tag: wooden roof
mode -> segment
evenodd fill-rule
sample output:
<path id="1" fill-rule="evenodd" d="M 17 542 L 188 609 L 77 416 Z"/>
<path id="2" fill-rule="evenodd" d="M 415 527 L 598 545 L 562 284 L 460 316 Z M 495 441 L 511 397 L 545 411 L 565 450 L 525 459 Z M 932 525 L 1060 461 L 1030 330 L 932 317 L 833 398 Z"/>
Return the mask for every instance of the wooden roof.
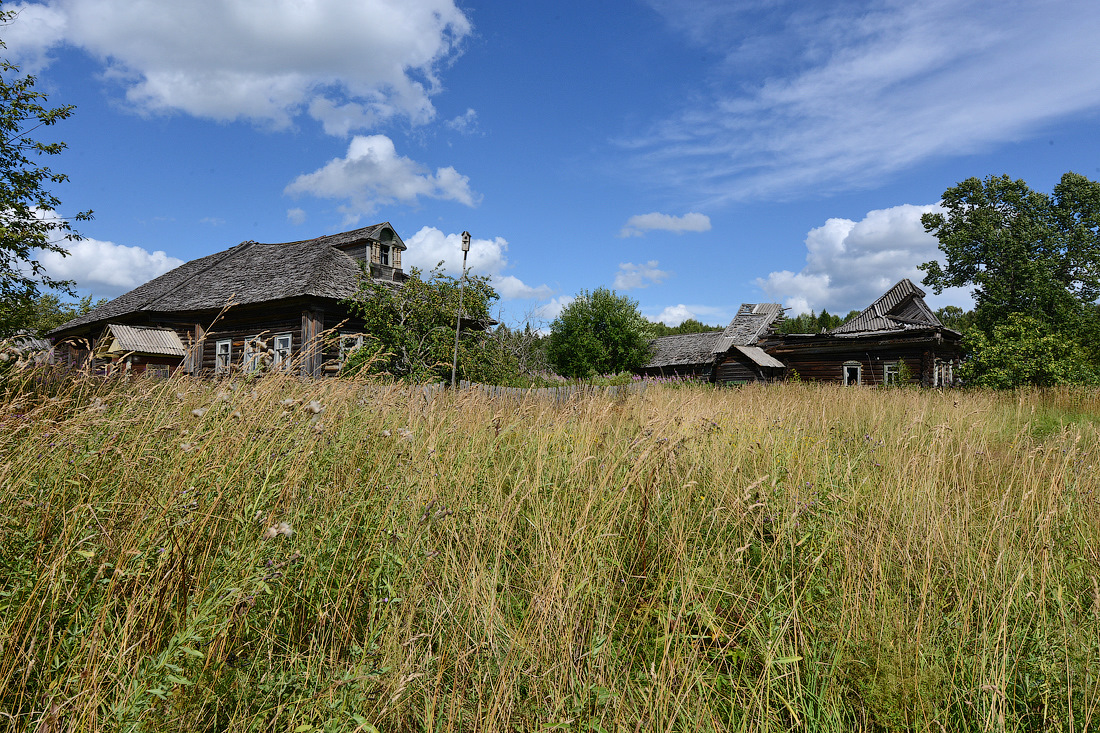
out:
<path id="1" fill-rule="evenodd" d="M 903 279 L 891 288 L 857 316 L 830 331 L 830 335 L 866 335 L 890 331 L 943 328 L 942 324 L 923 300 L 925 293 L 908 279 Z"/>
<path id="2" fill-rule="evenodd" d="M 697 365 L 711 363 L 714 358 L 713 346 L 722 333 L 718 331 L 666 336 L 655 339 L 651 342 L 652 352 L 651 360 L 642 368 L 666 368 L 677 366 Z"/>
<path id="3" fill-rule="evenodd" d="M 357 293 L 361 271 L 361 263 L 338 248 L 377 237 L 388 222 L 351 231 L 296 242 L 269 244 L 247 241 L 227 250 L 188 262 L 51 331 L 50 335 L 63 337 L 74 330 L 85 331 L 90 326 L 139 312 L 166 313 L 186 311 L 217 311 L 231 301 L 238 304 L 260 303 L 304 296 L 343 299 Z M 406 247 L 395 234 L 391 244 L 400 248 Z"/>
<path id="4" fill-rule="evenodd" d="M 769 327 L 782 318 L 783 310 L 781 304 L 771 303 L 761 303 L 759 304 L 742 304 L 734 318 L 722 333 L 714 346 L 714 354 L 725 353 L 735 346 L 751 346 L 756 344 Z"/>
<path id="5" fill-rule="evenodd" d="M 787 367 L 784 363 L 766 353 L 763 349 L 757 346 L 744 346 L 738 345 L 733 348 L 745 355 L 755 363 L 761 367 L 776 368 L 782 369 Z"/>

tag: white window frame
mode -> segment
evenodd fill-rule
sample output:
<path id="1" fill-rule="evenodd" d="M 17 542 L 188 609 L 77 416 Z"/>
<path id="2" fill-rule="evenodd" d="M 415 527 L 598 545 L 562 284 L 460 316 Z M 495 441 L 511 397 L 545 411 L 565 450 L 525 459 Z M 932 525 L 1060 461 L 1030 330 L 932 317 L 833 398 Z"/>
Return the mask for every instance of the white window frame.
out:
<path id="1" fill-rule="evenodd" d="M 291 333 L 281 333 L 275 335 L 272 342 L 274 354 L 273 361 L 273 368 L 278 369 L 284 369 L 289 367 L 290 358 L 292 351 L 292 345 L 293 341 Z"/>
<path id="2" fill-rule="evenodd" d="M 843 363 L 842 367 L 842 373 L 844 386 L 858 386 L 862 384 L 862 364 L 856 361 L 851 361 Z M 853 383 L 849 381 L 849 369 L 854 367 L 856 370 L 856 381 Z"/>
<path id="3" fill-rule="evenodd" d="M 937 361 L 934 368 L 934 386 L 937 387 L 951 386 L 953 382 L 953 364 L 949 361 Z"/>
<path id="4" fill-rule="evenodd" d="M 242 362 L 242 367 L 245 372 L 255 372 L 259 370 L 262 356 L 262 352 L 254 348 L 253 344 L 258 342 L 262 345 L 264 341 L 259 333 L 258 335 L 245 339 L 243 347 Z"/>
<path id="5" fill-rule="evenodd" d="M 341 333 L 339 336 L 339 351 L 338 362 L 342 365 L 348 355 L 357 349 L 362 347 L 364 342 L 364 334 L 360 333 Z"/>
<path id="6" fill-rule="evenodd" d="M 215 342 L 215 374 L 221 374 L 230 372 L 232 362 L 232 339 L 222 339 Z"/>
<path id="7" fill-rule="evenodd" d="M 900 371 L 901 361 L 885 362 L 883 365 L 883 386 L 893 386 L 899 384 Z"/>

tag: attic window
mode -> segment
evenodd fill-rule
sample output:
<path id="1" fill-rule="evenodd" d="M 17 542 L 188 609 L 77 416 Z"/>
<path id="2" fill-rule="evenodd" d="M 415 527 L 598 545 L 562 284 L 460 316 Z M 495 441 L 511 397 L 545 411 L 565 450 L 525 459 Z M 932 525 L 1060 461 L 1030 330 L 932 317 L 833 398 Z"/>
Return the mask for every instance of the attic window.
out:
<path id="1" fill-rule="evenodd" d="M 388 266 L 390 265 L 390 246 L 386 244 L 381 244 L 379 247 L 379 262 L 381 265 Z"/>
<path id="2" fill-rule="evenodd" d="M 379 235 L 379 241 L 385 242 L 389 242 L 393 241 L 394 237 L 394 232 L 387 228 L 381 231 Z"/>

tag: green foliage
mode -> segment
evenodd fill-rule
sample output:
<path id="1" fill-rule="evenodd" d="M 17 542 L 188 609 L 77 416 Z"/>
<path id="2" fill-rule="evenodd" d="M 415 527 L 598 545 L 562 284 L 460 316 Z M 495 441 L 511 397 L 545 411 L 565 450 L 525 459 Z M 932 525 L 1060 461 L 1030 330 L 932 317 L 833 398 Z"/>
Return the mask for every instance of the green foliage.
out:
<path id="1" fill-rule="evenodd" d="M 843 317 L 831 314 L 827 310 L 823 310 L 819 315 L 812 311 L 800 314 L 796 317 L 783 319 L 779 324 L 777 329 L 779 333 L 789 334 L 794 333 L 818 333 L 823 330 L 827 331 L 839 326 L 861 312 L 854 310 L 849 312 L 847 316 Z"/>
<path id="2" fill-rule="evenodd" d="M 943 325 L 947 328 L 961 332 L 966 332 L 974 323 L 974 311 L 964 311 L 961 307 L 949 305 L 941 308 L 935 311 L 935 315 Z"/>
<path id="3" fill-rule="evenodd" d="M 964 371 L 973 385 L 1058 384 L 1068 379 L 1090 380 L 1100 364 L 1100 316 L 1095 303 L 1100 296 L 1100 184 L 1072 172 L 1065 174 L 1051 195 L 1031 190 L 1024 181 L 1006 176 L 968 179 L 947 190 L 943 196 L 944 213 L 927 213 L 921 218 L 926 230 L 937 237 L 945 260 L 923 263 L 924 282 L 938 293 L 948 287 L 972 287 L 976 307 L 971 314 L 951 314 L 969 334 L 968 342 L 974 352 Z M 1020 324 L 1027 322 L 1032 335 L 1020 334 Z M 1052 360 L 1045 366 L 1039 365 L 1039 353 Z M 999 338 L 1011 338 L 1013 343 L 1000 347 Z"/>
<path id="4" fill-rule="evenodd" d="M 460 280 L 442 273 L 438 265 L 425 280 L 418 268 L 412 268 L 401 285 L 364 278 L 360 291 L 348 304 L 353 314 L 362 319 L 369 338 L 363 347 L 352 353 L 345 362 L 344 372 L 354 374 L 382 374 L 409 381 L 420 382 L 450 379 L 455 343 L 455 331 L 460 299 Z M 484 329 L 490 321 L 489 307 L 499 297 L 485 276 L 467 276 L 462 301 L 463 322 L 459 347 L 459 378 L 477 380 L 511 368 L 503 350 L 482 348 L 491 340 Z"/>
<path id="5" fill-rule="evenodd" d="M 1021 386 L 1052 386 L 1077 383 L 1097 383 L 1097 373 L 1089 364 L 1079 345 L 1065 334 L 1044 333 L 1042 324 L 1037 318 L 1015 313 L 1008 315 L 1005 322 L 994 326 L 992 336 L 987 336 L 979 329 L 970 330 L 964 344 L 970 353 L 959 371 L 965 384 L 998 388 L 1013 388 Z"/>
<path id="6" fill-rule="evenodd" d="M 60 154 L 66 147 L 64 142 L 44 143 L 31 138 L 31 133 L 42 127 L 53 125 L 69 117 L 75 108 L 71 105 L 52 108 L 45 106 L 46 95 L 34 90 L 35 76 L 19 76 L 19 68 L 5 60 L 0 60 L 0 309 L 14 308 L 38 298 L 40 286 L 68 291 L 70 283 L 50 278 L 35 258 L 37 251 L 67 254 L 62 243 L 80 239 L 68 219 L 55 213 L 60 201 L 47 187 L 66 181 L 68 177 L 36 162 L 39 156 Z M 0 25 L 10 21 L 16 11 L 0 11 Z M 91 211 L 85 211 L 72 218 L 79 221 L 91 219 Z"/>
<path id="7" fill-rule="evenodd" d="M 677 326 L 672 327 L 660 322 L 647 321 L 646 325 L 650 330 L 651 334 L 651 338 L 655 338 L 673 335 L 679 335 L 719 331 L 723 330 L 724 326 L 713 326 L 704 324 L 696 319 L 687 319 Z"/>
<path id="8" fill-rule="evenodd" d="M 583 378 L 595 375 L 633 371 L 641 367 L 649 357 L 649 324 L 639 313 L 636 301 L 605 288 L 600 288 L 591 292 L 583 291 L 572 301 L 552 323 L 547 349 L 549 362 L 559 374 L 572 378 Z"/>
<path id="9" fill-rule="evenodd" d="M 1080 327 L 1083 320 L 1093 320 L 1090 307 L 1100 296 L 1100 184 L 1077 174 L 1066 173 L 1051 195 L 1031 190 L 1024 181 L 992 176 L 985 179 L 970 178 L 945 191 L 942 202 L 946 212 L 925 214 L 922 219 L 925 229 L 937 237 L 945 262 L 931 261 L 919 266 L 927 273 L 923 281 L 938 293 L 948 287 L 972 287 L 975 300 L 974 322 L 987 336 L 1012 313 L 1028 313 L 1057 330 Z"/>
<path id="10" fill-rule="evenodd" d="M 77 317 L 85 314 L 106 302 L 106 298 L 93 302 L 92 296 L 86 296 L 75 302 L 65 302 L 56 294 L 49 293 L 27 298 L 13 298 L 0 312 L 0 337 L 13 335 L 20 331 L 25 331 L 41 337 L 51 330 Z"/>

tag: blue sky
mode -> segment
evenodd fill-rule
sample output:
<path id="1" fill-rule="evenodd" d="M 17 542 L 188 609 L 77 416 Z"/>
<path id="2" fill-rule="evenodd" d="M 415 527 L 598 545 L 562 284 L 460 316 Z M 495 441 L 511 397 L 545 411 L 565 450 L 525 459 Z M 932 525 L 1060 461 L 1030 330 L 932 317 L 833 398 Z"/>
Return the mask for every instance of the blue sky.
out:
<path id="1" fill-rule="evenodd" d="M 64 214 L 95 210 L 70 258 L 42 258 L 53 276 L 76 279 L 82 292 L 113 297 L 183 262 L 245 241 L 295 241 L 389 220 L 409 245 L 404 264 L 460 266 L 459 232 L 473 233 L 472 272 L 494 277 L 505 321 L 550 319 L 580 290 L 607 286 L 638 300 L 643 314 L 673 325 L 688 317 L 724 325 L 742 302 L 775 301 L 799 311 L 861 309 L 901 277 L 920 278 L 916 265 L 938 256 L 935 240 L 918 223 L 948 186 L 972 176 L 1008 174 L 1048 192 L 1066 170 L 1100 178 L 1100 42 L 1100 3 L 942 0 L 809 3 L 780 0 L 612 0 L 604 3 L 474 0 L 202 0 L 50 0 L 3 5 L 21 14 L 0 32 L 9 58 L 35 74 L 53 104 L 76 104 L 75 115 L 41 137 L 70 145 L 49 164 L 72 179 L 56 189 Z M 967 292 L 945 292 L 930 303 L 969 305 Z"/>

